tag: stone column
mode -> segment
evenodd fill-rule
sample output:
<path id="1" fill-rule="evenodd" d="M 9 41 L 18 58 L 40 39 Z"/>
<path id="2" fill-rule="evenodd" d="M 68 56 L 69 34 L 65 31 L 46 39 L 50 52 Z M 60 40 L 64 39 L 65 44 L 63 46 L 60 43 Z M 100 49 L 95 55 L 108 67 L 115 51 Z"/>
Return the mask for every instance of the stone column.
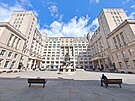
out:
<path id="1" fill-rule="evenodd" d="M 13 44 L 13 47 L 16 48 L 17 44 L 19 39 L 16 37 L 15 36 L 15 40 Z"/>
<path id="2" fill-rule="evenodd" d="M 21 41 L 19 38 L 17 44 L 17 48 L 18 50 L 21 42 Z"/>
<path id="3" fill-rule="evenodd" d="M 29 62 L 29 67 L 27 68 L 31 69 L 32 63 L 32 58 Z"/>
<path id="4" fill-rule="evenodd" d="M 12 46 L 15 38 L 15 36 L 12 36 L 11 40 L 9 40 L 10 42 L 9 41 L 9 46 Z"/>
<path id="5" fill-rule="evenodd" d="M 94 69 L 95 68 L 94 63 L 94 61 L 92 61 L 92 65 Z"/>
<path id="6" fill-rule="evenodd" d="M 98 61 L 100 69 L 101 69 L 101 64 L 99 58 Z"/>
<path id="7" fill-rule="evenodd" d="M 35 69 L 37 65 L 36 62 L 36 58 L 34 61 L 34 67 Z"/>

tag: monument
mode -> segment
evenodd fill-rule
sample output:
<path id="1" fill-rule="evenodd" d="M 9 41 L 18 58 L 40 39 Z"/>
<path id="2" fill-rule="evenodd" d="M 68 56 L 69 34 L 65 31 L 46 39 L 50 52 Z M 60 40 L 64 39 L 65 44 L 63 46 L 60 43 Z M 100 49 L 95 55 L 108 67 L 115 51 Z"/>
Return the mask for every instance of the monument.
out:
<path id="1" fill-rule="evenodd" d="M 64 58 L 63 64 L 60 66 L 59 73 L 70 72 L 75 72 L 75 68 L 74 67 L 72 62 L 71 64 L 69 52 L 67 52 Z"/>

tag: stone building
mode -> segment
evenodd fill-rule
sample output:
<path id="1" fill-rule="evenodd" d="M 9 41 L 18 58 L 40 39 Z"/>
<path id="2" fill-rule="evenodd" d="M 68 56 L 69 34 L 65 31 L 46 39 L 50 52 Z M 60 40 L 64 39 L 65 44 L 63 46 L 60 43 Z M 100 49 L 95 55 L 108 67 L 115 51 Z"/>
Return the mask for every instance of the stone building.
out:
<path id="1" fill-rule="evenodd" d="M 22 54 L 23 56 L 22 50 L 23 52 L 23 47 L 25 43 L 26 39 L 26 36 L 19 31 L 15 29 L 12 25 L 6 22 L 0 22 L 0 71 L 10 71 L 17 70 L 18 68 L 19 63 L 21 59 Z"/>
<path id="2" fill-rule="evenodd" d="M 85 68 L 90 68 L 91 64 L 91 51 L 88 40 L 86 38 L 82 37 L 47 37 L 46 42 L 44 45 L 44 50 L 42 64 L 42 69 L 45 70 L 57 70 L 62 66 L 64 59 L 65 56 L 68 51 L 69 53 L 70 61 L 74 69 L 79 68 L 77 69 L 82 68 L 82 69 Z"/>
<path id="3" fill-rule="evenodd" d="M 128 18 L 126 15 L 126 14 L 123 9 L 119 8 L 107 8 L 102 10 L 98 17 L 99 26 L 97 30 L 94 33 L 91 39 L 90 40 L 93 55 L 92 56 L 92 60 L 93 68 L 98 70 L 111 71 L 128 72 L 130 73 L 134 71 L 134 45 L 133 47 L 134 41 L 132 38 L 133 38 L 135 34 L 134 29 L 135 31 L 134 24 L 134 20 L 127 20 Z M 125 57 L 125 54 L 133 54 L 130 56 L 131 55 L 126 55 L 126 59 Z M 124 43 L 125 45 L 122 44 Z M 129 33 L 130 31 L 130 35 Z M 130 45 L 131 44 L 133 45 Z M 122 48 L 119 48 L 120 47 Z M 131 53 L 128 53 L 129 52 Z"/>

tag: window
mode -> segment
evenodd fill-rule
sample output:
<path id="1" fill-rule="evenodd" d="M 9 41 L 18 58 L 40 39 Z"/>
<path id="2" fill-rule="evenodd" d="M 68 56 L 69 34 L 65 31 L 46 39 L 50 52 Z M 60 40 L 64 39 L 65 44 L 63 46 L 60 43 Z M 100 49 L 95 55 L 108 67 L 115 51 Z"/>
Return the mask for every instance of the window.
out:
<path id="1" fill-rule="evenodd" d="M 83 62 L 80 62 L 80 64 L 83 64 Z"/>
<path id="2" fill-rule="evenodd" d="M 123 68 L 122 62 L 119 62 L 120 69 L 121 68 Z"/>
<path id="3" fill-rule="evenodd" d="M 1 55 L 3 56 L 5 54 L 6 50 L 2 50 L 0 54 Z"/>
<path id="4" fill-rule="evenodd" d="M 133 63 L 135 67 L 135 60 L 133 60 Z"/>
<path id="5" fill-rule="evenodd" d="M 13 52 L 9 52 L 8 57 L 11 57 L 12 53 Z"/>
<path id="6" fill-rule="evenodd" d="M 133 55 L 134 53 L 133 49 L 130 49 L 128 50 L 130 55 Z"/>
<path id="7" fill-rule="evenodd" d="M 112 57 L 112 62 L 114 59 L 112 55 Z"/>
<path id="8" fill-rule="evenodd" d="M 121 42 L 120 44 L 120 39 L 118 35 L 116 35 L 117 40 L 120 48 L 121 46 L 122 48 Z"/>
<path id="9" fill-rule="evenodd" d="M 12 33 L 10 37 L 7 45 L 10 46 L 12 46 L 12 40 L 14 35 Z"/>
<path id="10" fill-rule="evenodd" d="M 124 37 L 123 32 L 121 32 L 120 35 L 124 45 L 126 44 L 126 41 Z"/>
<path id="11" fill-rule="evenodd" d="M 8 65 L 9 63 L 9 61 L 6 61 L 5 65 L 4 66 L 5 69 Z"/>
<path id="12" fill-rule="evenodd" d="M 0 59 L 0 66 L 1 66 L 3 59 Z"/>
<path id="13" fill-rule="evenodd" d="M 130 66 L 129 62 L 127 61 L 125 61 L 126 67 L 127 68 L 131 67 Z"/>
<path id="14" fill-rule="evenodd" d="M 15 63 L 15 62 L 14 60 L 10 66 L 10 69 L 12 69 Z"/>
<path id="15" fill-rule="evenodd" d="M 124 50 L 123 52 L 121 52 L 124 58 L 126 55 L 125 51 Z"/>
<path id="16" fill-rule="evenodd" d="M 118 48 L 116 38 L 114 36 L 113 38 L 115 45 L 115 47 Z"/>
<path id="17" fill-rule="evenodd" d="M 119 53 L 116 53 L 116 57 L 119 58 Z"/>

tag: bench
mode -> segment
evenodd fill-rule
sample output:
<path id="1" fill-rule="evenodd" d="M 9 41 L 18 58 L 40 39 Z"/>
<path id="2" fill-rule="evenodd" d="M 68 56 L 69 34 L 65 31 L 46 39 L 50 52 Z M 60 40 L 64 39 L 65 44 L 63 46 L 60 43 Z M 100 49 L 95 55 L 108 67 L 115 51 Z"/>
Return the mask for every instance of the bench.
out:
<path id="1" fill-rule="evenodd" d="M 43 88 L 44 88 L 47 81 L 46 79 L 34 78 L 30 79 L 28 79 L 29 87 L 31 87 L 31 83 L 36 83 L 43 84 Z"/>
<path id="2" fill-rule="evenodd" d="M 106 88 L 108 87 L 108 84 L 119 84 L 119 86 L 121 89 L 122 79 L 106 79 L 108 80 L 103 80 L 104 83 Z"/>

